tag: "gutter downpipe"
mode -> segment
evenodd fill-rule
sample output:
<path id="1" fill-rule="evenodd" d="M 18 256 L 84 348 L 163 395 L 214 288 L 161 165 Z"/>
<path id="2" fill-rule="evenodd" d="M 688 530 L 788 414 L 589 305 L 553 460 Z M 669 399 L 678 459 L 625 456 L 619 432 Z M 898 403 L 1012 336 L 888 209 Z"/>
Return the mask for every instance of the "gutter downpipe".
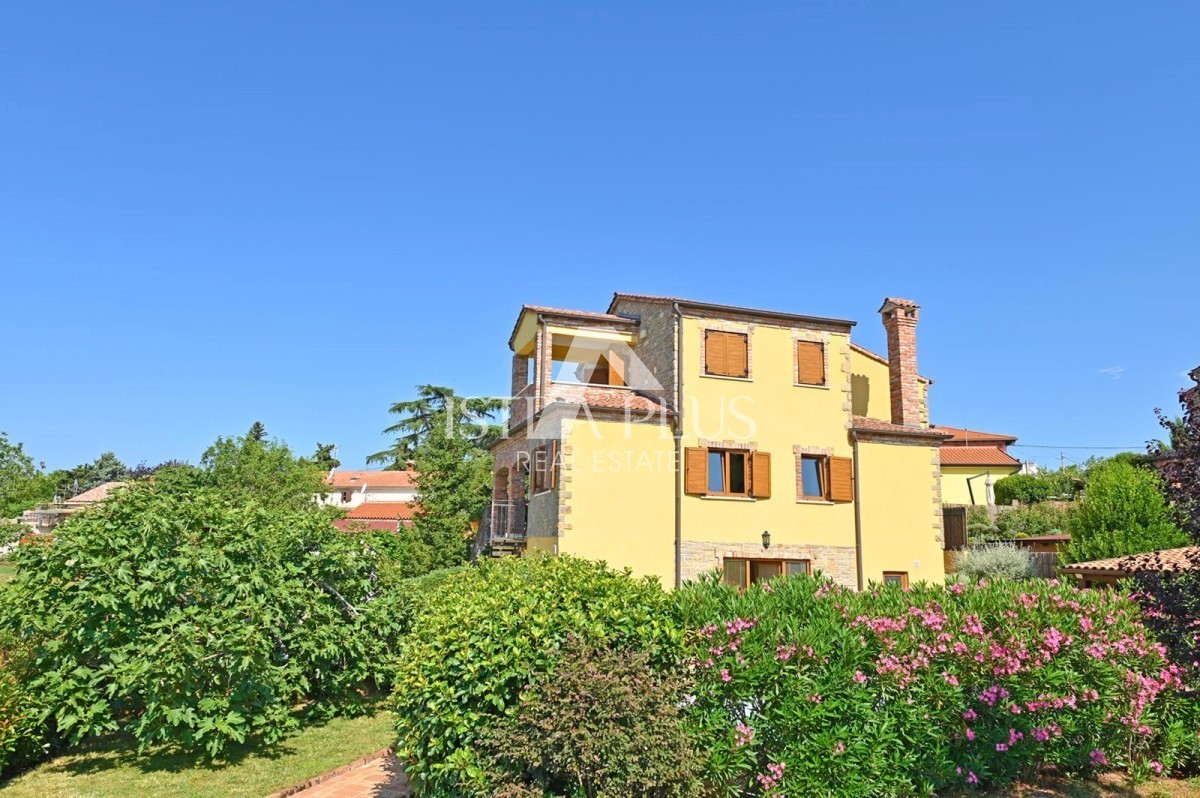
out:
<path id="1" fill-rule="evenodd" d="M 852 429 L 851 434 L 853 442 L 853 465 L 855 518 L 856 568 L 858 590 L 862 591 L 864 587 L 864 572 L 862 550 L 861 484 L 859 477 L 859 463 L 860 457 L 858 431 Z"/>
<path id="2" fill-rule="evenodd" d="M 672 306 L 676 328 L 675 377 L 675 404 L 674 433 L 676 476 L 675 499 L 675 588 L 680 588 L 682 584 L 682 506 L 684 470 L 682 438 L 683 422 L 683 343 L 684 337 L 681 308 L 678 302 L 673 302 Z"/>

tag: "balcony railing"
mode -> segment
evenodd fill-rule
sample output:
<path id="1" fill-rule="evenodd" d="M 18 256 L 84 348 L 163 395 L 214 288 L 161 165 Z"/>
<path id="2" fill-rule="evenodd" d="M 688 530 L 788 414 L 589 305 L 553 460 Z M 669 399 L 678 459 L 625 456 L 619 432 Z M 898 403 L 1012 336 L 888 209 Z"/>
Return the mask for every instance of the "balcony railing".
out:
<path id="1" fill-rule="evenodd" d="M 524 543 L 526 535 L 526 503 L 523 499 L 518 501 L 494 503 L 485 510 L 472 552 L 474 557 L 494 555 L 507 552 L 512 553 Z"/>

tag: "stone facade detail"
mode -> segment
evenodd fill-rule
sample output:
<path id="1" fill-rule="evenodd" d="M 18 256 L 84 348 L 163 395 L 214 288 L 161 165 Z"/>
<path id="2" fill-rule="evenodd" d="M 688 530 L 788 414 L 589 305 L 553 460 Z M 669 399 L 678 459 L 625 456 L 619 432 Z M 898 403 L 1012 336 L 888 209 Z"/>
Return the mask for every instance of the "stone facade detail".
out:
<path id="1" fill-rule="evenodd" d="M 682 545 L 682 577 L 684 581 L 691 581 L 709 571 L 722 568 L 725 558 L 809 560 L 813 572 L 819 571 L 839 584 L 852 589 L 857 589 L 857 570 L 854 546 L 831 546 L 800 544 L 773 544 L 767 549 L 759 543 L 734 543 L 687 540 L 686 535 Z"/>
<path id="2" fill-rule="evenodd" d="M 639 302 L 623 298 L 618 301 L 610 312 L 639 319 L 638 341 L 634 351 L 637 356 L 631 364 L 627 382 L 636 387 L 640 393 L 671 409 L 679 407 L 675 391 L 676 387 L 677 335 L 676 322 L 672 306 L 664 303 Z"/>

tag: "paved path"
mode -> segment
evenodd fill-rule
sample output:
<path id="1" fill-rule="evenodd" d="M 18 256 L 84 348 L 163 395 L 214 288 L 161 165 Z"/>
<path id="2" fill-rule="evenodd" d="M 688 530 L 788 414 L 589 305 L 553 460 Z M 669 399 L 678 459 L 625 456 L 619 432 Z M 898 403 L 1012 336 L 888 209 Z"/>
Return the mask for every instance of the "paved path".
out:
<path id="1" fill-rule="evenodd" d="M 295 794 L 296 798 L 409 798 L 410 794 L 401 767 L 394 755 L 389 754 L 384 756 Z"/>

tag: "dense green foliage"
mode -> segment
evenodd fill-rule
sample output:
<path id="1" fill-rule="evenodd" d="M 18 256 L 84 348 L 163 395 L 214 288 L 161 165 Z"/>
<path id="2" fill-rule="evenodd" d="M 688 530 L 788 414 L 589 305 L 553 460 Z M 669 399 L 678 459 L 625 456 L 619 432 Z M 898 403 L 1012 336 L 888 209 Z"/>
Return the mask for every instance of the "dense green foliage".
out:
<path id="1" fill-rule="evenodd" d="M 928 794 L 978 783 L 1002 784 L 1044 762 L 1080 770 L 1107 761 L 1144 770 L 1175 763 L 1179 742 L 1165 733 L 1181 707 L 1172 697 L 1180 676 L 1138 621 L 1138 606 L 1116 593 L 1078 591 L 1042 581 L 972 586 L 889 588 L 856 593 L 808 579 L 781 580 L 740 593 L 713 580 L 683 589 L 678 597 L 686 627 L 699 630 L 690 655 L 700 677 L 693 712 L 702 749 L 710 752 L 709 782 L 757 794 L 834 795 Z"/>
<path id="2" fill-rule="evenodd" d="M 0 633 L 0 774 L 36 761 L 44 754 L 48 746 L 45 726 L 41 721 L 42 706 L 30 686 L 30 675 L 26 667 L 28 656 L 18 638 L 8 633 Z"/>
<path id="3" fill-rule="evenodd" d="M 955 552 L 955 571 L 963 579 L 969 582 L 976 582 L 982 579 L 993 580 L 1000 579 L 1014 581 L 1028 579 L 1035 574 L 1031 555 L 1028 549 L 1001 543 L 976 546 Z"/>
<path id="4" fill-rule="evenodd" d="M 585 798 L 655 797 L 698 795 L 703 761 L 684 725 L 685 684 L 681 678 L 651 667 L 646 652 L 597 648 L 572 639 L 564 649 L 561 662 L 553 670 L 540 674 L 520 695 L 517 706 L 484 735 L 483 748 L 489 752 L 493 796 L 581 796 Z"/>
<path id="5" fill-rule="evenodd" d="M 199 469 L 169 469 L 167 474 L 156 474 L 156 481 L 176 480 L 184 483 L 177 489 L 186 490 L 189 477 L 194 488 L 211 487 L 224 495 L 270 507 L 305 508 L 311 505 L 314 496 L 327 491 L 323 471 L 311 461 L 296 457 L 285 443 L 258 439 L 250 434 L 242 437 L 221 437 L 203 453 Z"/>
<path id="6" fill-rule="evenodd" d="M 656 582 L 635 579 L 597 563 L 569 558 L 527 557 L 485 561 L 444 581 L 427 599 L 427 608 L 404 643 L 394 701 L 398 719 L 399 750 L 406 761 L 406 773 L 425 795 L 452 795 L 461 790 L 481 795 L 490 794 L 486 763 L 479 750 L 482 736 L 517 708 L 521 694 L 537 676 L 553 670 L 561 660 L 561 650 L 571 635 L 585 644 L 646 653 L 655 668 L 674 662 L 681 635 L 671 618 L 670 600 Z"/>
<path id="7" fill-rule="evenodd" d="M 21 442 L 11 442 L 6 433 L 0 431 L 0 520 L 12 519 L 41 502 L 53 499 L 57 479 L 53 476 L 44 474 L 40 471 L 44 464 L 36 463 L 25 450 Z"/>
<path id="8" fill-rule="evenodd" d="M 179 493 L 143 483 L 123 490 L 114 500 L 73 517 L 59 527 L 52 543 L 20 547 L 18 579 L 4 594 L 3 627 L 30 644 L 30 688 L 50 706 L 55 730 L 71 742 L 119 729 L 129 731 L 141 746 L 166 742 L 215 754 L 250 737 L 270 743 L 294 726 L 293 705 L 307 701 L 312 713 L 352 713 L 362 706 L 361 688 L 390 682 L 390 659 L 402 630 L 392 613 L 377 608 L 388 576 L 368 536 L 345 536 L 317 509 L 268 509 L 251 502 L 234 502 L 213 487 Z"/>
<path id="9" fill-rule="evenodd" d="M 971 506 L 968 511 L 968 528 L 972 540 L 981 542 L 1014 540 L 1020 538 L 1067 533 L 1075 505 L 1071 503 L 1042 502 L 1028 505 L 998 506 L 994 523 L 989 517 L 987 508 L 982 506 Z"/>
<path id="10" fill-rule="evenodd" d="M 1030 504 L 1058 499 L 1070 499 L 1074 497 L 1077 483 L 1082 475 L 1072 469 L 1057 471 L 1042 471 L 1036 474 L 1016 474 L 1005 477 L 997 481 L 994 486 L 996 504 L 1007 505 L 1015 501 L 1025 504 Z"/>
<path id="11" fill-rule="evenodd" d="M 1061 561 L 1070 563 L 1122 556 L 1188 545 L 1189 538 L 1175 523 L 1173 514 L 1162 492 L 1160 479 L 1153 471 L 1137 467 L 1124 462 L 1111 462 L 1089 474 L 1087 489 L 1070 522 L 1071 541 L 1061 550 Z"/>
<path id="12" fill-rule="evenodd" d="M 382 463 L 392 470 L 404 470 L 430 433 L 439 428 L 448 434 L 466 439 L 480 449 L 485 449 L 500 433 L 500 428 L 491 421 L 501 406 L 500 400 L 483 397 L 459 397 L 452 388 L 424 384 L 417 386 L 417 398 L 394 403 L 389 409 L 390 413 L 401 416 L 401 420 L 384 429 L 384 434 L 395 435 L 394 444 L 387 449 L 368 456 L 367 463 Z"/>
<path id="13" fill-rule="evenodd" d="M 1181 698 L 1183 670 L 1169 662 L 1165 648 L 1151 640 L 1136 603 L 1116 592 L 1080 590 L 1041 580 L 874 589 L 860 594 L 811 578 L 778 579 L 740 592 L 712 577 L 668 596 L 658 586 L 565 557 L 502 561 L 464 572 L 436 590 L 405 646 L 395 695 L 401 753 L 422 795 L 605 795 L 601 774 L 621 774 L 650 738 L 661 738 L 659 756 L 645 760 L 653 770 L 687 747 L 697 752 L 704 795 L 908 795 L 1001 785 L 1050 763 L 1070 771 L 1125 767 L 1137 776 L 1197 763 L 1196 704 Z M 680 704 L 690 742 L 677 741 L 661 713 Z M 618 688 L 622 679 L 639 685 L 644 703 Z M 563 648 L 569 634 L 579 635 L 583 649 Z M 674 788 L 685 794 L 690 778 L 686 771 Z M 640 668 L 644 661 L 659 677 L 652 683 Z M 686 698 L 675 705 L 666 697 L 678 689 Z"/>
<path id="14" fill-rule="evenodd" d="M 1171 449 L 1164 449 L 1152 444 L 1149 451 L 1155 456 L 1155 466 L 1161 473 L 1168 498 L 1178 513 L 1184 529 L 1194 541 L 1200 543 L 1200 385 L 1179 392 L 1179 400 L 1184 415 L 1176 419 L 1169 419 L 1156 409 L 1161 425 L 1168 430 L 1171 440 Z M 1200 367 L 1189 375 L 1200 384 Z"/>

